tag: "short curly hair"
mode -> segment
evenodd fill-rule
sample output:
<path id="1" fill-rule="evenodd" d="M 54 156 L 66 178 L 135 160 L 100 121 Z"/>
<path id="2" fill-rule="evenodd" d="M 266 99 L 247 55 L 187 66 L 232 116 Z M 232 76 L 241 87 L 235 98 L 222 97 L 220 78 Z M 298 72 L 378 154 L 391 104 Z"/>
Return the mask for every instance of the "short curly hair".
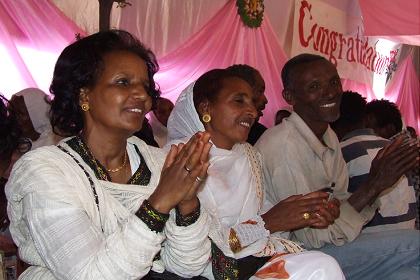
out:
<path id="1" fill-rule="evenodd" d="M 365 119 L 367 102 L 365 97 L 356 92 L 350 91 L 344 91 L 342 97 L 340 108 L 340 115 L 339 120 L 349 124 L 360 123 Z"/>
<path id="2" fill-rule="evenodd" d="M 159 68 L 155 55 L 130 33 L 122 30 L 109 30 L 96 33 L 78 40 L 65 48 L 59 57 L 55 66 L 52 82 L 50 88 L 50 92 L 54 96 L 51 103 L 50 120 L 55 133 L 65 136 L 77 135 L 83 128 L 83 120 L 82 113 L 79 103 L 79 96 L 82 88 L 94 86 L 104 69 L 104 56 L 109 53 L 117 51 L 127 51 L 136 55 L 146 62 L 147 69 L 150 85 L 148 93 L 154 101 L 160 94 L 160 90 L 153 77 Z"/>
<path id="3" fill-rule="evenodd" d="M 292 78 L 295 72 L 296 68 L 300 65 L 309 63 L 320 60 L 328 61 L 327 59 L 321 56 L 312 54 L 304 53 L 296 56 L 287 61 L 283 67 L 281 72 L 281 76 L 284 89 L 289 89 L 292 85 Z"/>
<path id="4" fill-rule="evenodd" d="M 390 124 L 394 126 L 397 132 L 402 131 L 402 117 L 400 111 L 395 103 L 385 99 L 379 100 L 373 100 L 367 103 L 366 110 L 366 114 L 369 115 L 374 116 L 375 122 L 375 127 L 382 128 Z"/>

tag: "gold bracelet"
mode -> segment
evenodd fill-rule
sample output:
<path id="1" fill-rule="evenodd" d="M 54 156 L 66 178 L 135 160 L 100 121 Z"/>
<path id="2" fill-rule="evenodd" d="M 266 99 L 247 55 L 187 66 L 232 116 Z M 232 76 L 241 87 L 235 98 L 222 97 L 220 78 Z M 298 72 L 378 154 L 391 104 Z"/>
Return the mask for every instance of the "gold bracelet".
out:
<path id="1" fill-rule="evenodd" d="M 242 247 L 238 238 L 236 232 L 233 228 L 230 229 L 229 240 L 229 244 L 231 249 L 233 253 L 235 253 L 239 252 L 242 248 Z"/>

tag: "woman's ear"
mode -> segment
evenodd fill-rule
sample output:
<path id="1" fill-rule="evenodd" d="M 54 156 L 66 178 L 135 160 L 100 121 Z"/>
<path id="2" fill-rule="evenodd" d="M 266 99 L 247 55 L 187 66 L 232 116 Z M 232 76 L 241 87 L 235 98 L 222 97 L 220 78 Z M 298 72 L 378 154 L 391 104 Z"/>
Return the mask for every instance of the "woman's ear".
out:
<path id="1" fill-rule="evenodd" d="M 282 91 L 282 95 L 284 99 L 288 104 L 293 106 L 294 104 L 294 97 L 290 89 L 285 89 Z"/>
<path id="2" fill-rule="evenodd" d="M 200 118 L 205 114 L 207 113 L 208 115 L 210 107 L 209 104 L 208 100 L 205 101 L 201 102 L 198 107 L 198 113 L 200 117 Z"/>
<path id="3" fill-rule="evenodd" d="M 86 88 L 82 88 L 80 89 L 79 98 L 79 105 L 82 106 L 84 104 L 89 103 L 88 90 Z"/>

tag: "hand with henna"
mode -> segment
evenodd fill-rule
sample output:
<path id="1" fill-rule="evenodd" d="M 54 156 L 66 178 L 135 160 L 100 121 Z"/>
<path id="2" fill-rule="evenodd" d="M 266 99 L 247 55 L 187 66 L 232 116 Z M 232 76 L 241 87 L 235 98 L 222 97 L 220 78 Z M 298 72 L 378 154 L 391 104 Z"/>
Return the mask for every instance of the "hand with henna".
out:
<path id="1" fill-rule="evenodd" d="M 195 209 L 199 205 L 196 195 L 199 185 L 206 175 L 209 164 L 208 156 L 211 145 L 209 142 L 210 135 L 205 132 L 199 132 L 192 137 L 186 144 L 172 145 L 163 167 L 159 183 L 152 195 L 148 199 L 153 208 L 162 213 L 170 213 L 168 212 L 179 204 L 179 209 L 182 215 L 187 214 Z"/>

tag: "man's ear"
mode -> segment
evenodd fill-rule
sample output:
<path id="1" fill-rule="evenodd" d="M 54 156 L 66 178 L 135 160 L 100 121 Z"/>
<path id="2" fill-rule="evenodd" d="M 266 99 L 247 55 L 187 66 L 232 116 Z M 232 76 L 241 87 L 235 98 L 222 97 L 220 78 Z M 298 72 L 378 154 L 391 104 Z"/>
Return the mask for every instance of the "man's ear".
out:
<path id="1" fill-rule="evenodd" d="M 294 104 L 294 97 L 290 89 L 285 89 L 282 91 L 282 95 L 284 99 L 288 104 L 293 106 Z"/>

